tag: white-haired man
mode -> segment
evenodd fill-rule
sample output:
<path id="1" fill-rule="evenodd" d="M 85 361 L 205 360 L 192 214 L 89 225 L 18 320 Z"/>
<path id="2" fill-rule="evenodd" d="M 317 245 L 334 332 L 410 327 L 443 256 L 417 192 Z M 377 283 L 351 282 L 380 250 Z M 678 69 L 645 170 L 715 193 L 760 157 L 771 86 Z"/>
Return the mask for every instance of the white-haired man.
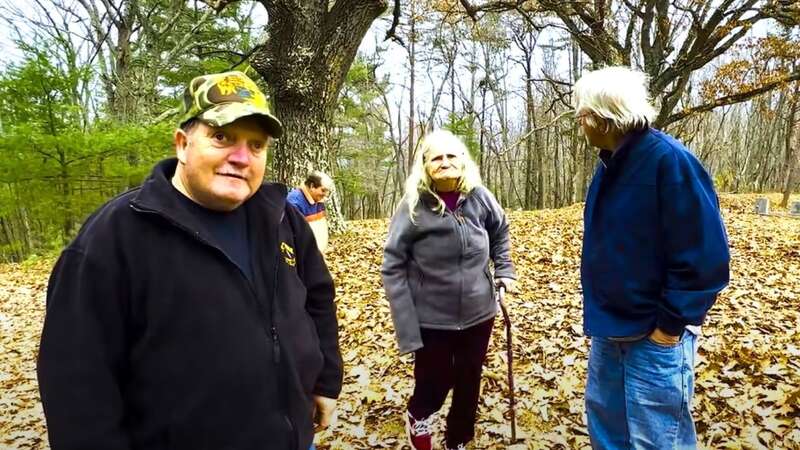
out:
<path id="1" fill-rule="evenodd" d="M 591 339 L 586 396 L 588 428 L 592 446 L 599 449 L 655 449 L 696 448 L 696 434 L 690 411 L 694 380 L 693 372 L 699 328 L 718 294 L 729 281 L 729 253 L 727 239 L 712 181 L 698 160 L 678 140 L 649 126 L 656 113 L 649 102 L 645 74 L 626 67 L 610 67 L 585 74 L 574 86 L 575 113 L 590 144 L 600 149 L 600 161 L 588 192 L 584 214 L 584 237 L 581 268 L 581 278 L 584 300 L 584 331 Z"/>
<path id="2" fill-rule="evenodd" d="M 310 226 L 315 237 L 319 250 L 324 254 L 328 248 L 329 234 L 326 213 L 324 202 L 334 190 L 334 182 L 328 175 L 320 171 L 315 170 L 309 173 L 303 185 L 290 191 L 286 200 L 303 214 Z"/>

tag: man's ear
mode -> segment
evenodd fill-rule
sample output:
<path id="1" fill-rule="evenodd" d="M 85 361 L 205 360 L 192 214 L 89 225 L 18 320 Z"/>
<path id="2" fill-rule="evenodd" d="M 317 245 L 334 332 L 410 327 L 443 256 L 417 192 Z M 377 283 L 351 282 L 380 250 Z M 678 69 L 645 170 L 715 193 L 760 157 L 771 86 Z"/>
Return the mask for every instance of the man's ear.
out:
<path id="1" fill-rule="evenodd" d="M 185 164 L 186 160 L 186 155 L 188 144 L 189 146 L 188 136 L 184 130 L 179 128 L 175 130 L 174 137 L 174 142 L 176 154 L 177 158 L 181 164 Z"/>

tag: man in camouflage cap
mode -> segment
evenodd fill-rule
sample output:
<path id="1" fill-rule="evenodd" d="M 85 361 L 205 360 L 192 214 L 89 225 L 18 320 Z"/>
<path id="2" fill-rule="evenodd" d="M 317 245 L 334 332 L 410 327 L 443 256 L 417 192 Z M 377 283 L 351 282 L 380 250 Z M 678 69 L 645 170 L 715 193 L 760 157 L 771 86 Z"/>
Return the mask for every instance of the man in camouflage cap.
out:
<path id="1" fill-rule="evenodd" d="M 184 112 L 174 136 L 176 156 L 158 163 L 144 185 L 110 200 L 89 218 L 74 241 L 64 250 L 51 275 L 47 296 L 47 309 L 38 362 L 39 383 L 52 449 L 308 449 L 313 440 L 313 412 L 317 412 L 319 427 L 329 424 L 343 382 L 333 283 L 304 217 L 287 203 L 284 185 L 262 184 L 269 144 L 284 132 L 257 86 L 241 71 L 195 77 L 184 94 Z"/>
<path id="2" fill-rule="evenodd" d="M 185 91 L 183 98 L 183 113 L 180 121 L 181 125 L 195 118 L 211 126 L 220 127 L 228 124 L 242 117 L 253 115 L 260 119 L 262 127 L 273 138 L 280 138 L 283 132 L 282 124 L 270 113 L 267 100 L 255 83 L 242 72 L 235 71 L 224 73 L 197 77 L 193 79 Z"/>

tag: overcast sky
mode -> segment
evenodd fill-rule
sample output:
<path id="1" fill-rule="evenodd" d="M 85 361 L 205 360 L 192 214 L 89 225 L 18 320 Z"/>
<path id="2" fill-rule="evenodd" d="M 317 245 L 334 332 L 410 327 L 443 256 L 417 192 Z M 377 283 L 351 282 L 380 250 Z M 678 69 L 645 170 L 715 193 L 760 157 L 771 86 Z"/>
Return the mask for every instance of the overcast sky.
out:
<path id="1" fill-rule="evenodd" d="M 396 43 L 384 41 L 384 36 L 390 24 L 391 17 L 388 12 L 375 21 L 362 42 L 359 50 L 365 54 L 374 54 L 376 48 L 381 47 L 385 50 L 382 55 L 384 61 L 377 71 L 379 77 L 388 75 L 393 86 L 390 92 L 390 101 L 393 107 L 400 104 L 404 111 L 403 116 L 407 116 L 407 99 L 408 67 L 406 50 Z M 36 3 L 40 1 L 46 4 L 49 0 L 0 0 L 0 56 L 0 69 L 9 63 L 19 61 L 22 55 L 14 42 L 16 35 L 8 18 L 12 16 L 7 11 L 18 8 L 23 11 L 33 11 L 37 9 Z M 436 66 L 426 67 L 425 62 L 419 62 L 417 67 L 416 100 L 419 110 L 425 114 L 429 111 L 435 86 L 431 82 L 430 73 L 436 86 L 444 74 L 444 68 Z M 513 117 L 525 115 L 513 113 L 520 108 L 525 108 L 520 96 L 523 86 L 522 72 L 518 65 L 509 61 L 508 68 L 509 72 L 505 81 L 507 90 L 518 92 L 511 96 L 509 107 Z M 569 69 L 568 52 L 561 52 L 556 61 L 556 76 L 566 80 Z M 253 9 L 254 23 L 265 23 L 267 19 L 265 9 L 258 3 Z M 546 43 L 557 36 L 557 32 L 547 30 L 539 39 L 539 44 Z M 761 22 L 754 30 L 755 35 L 765 35 L 771 24 Z M 450 105 L 449 89 L 445 89 L 445 93 L 440 100 L 441 105 Z M 468 90 L 468 80 L 464 79 L 465 70 L 460 72 L 463 89 Z M 542 59 L 542 48 L 537 48 L 538 55 L 535 59 L 537 65 Z M 485 75 L 479 72 L 478 79 Z M 24 26 L 24 24 L 14 24 L 18 26 Z M 460 107 L 459 101 L 456 108 Z"/>

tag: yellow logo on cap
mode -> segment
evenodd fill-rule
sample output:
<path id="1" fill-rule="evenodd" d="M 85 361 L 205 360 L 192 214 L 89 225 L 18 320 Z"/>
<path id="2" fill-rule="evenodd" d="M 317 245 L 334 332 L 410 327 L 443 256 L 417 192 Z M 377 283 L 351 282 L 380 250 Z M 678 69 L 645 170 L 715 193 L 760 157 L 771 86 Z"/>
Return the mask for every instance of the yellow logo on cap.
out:
<path id="1" fill-rule="evenodd" d="M 250 80 L 240 76 L 232 75 L 228 75 L 218 82 L 217 85 L 222 95 L 229 95 L 234 94 L 251 99 L 254 104 L 259 107 L 264 108 L 266 107 L 266 100 L 255 83 Z"/>

